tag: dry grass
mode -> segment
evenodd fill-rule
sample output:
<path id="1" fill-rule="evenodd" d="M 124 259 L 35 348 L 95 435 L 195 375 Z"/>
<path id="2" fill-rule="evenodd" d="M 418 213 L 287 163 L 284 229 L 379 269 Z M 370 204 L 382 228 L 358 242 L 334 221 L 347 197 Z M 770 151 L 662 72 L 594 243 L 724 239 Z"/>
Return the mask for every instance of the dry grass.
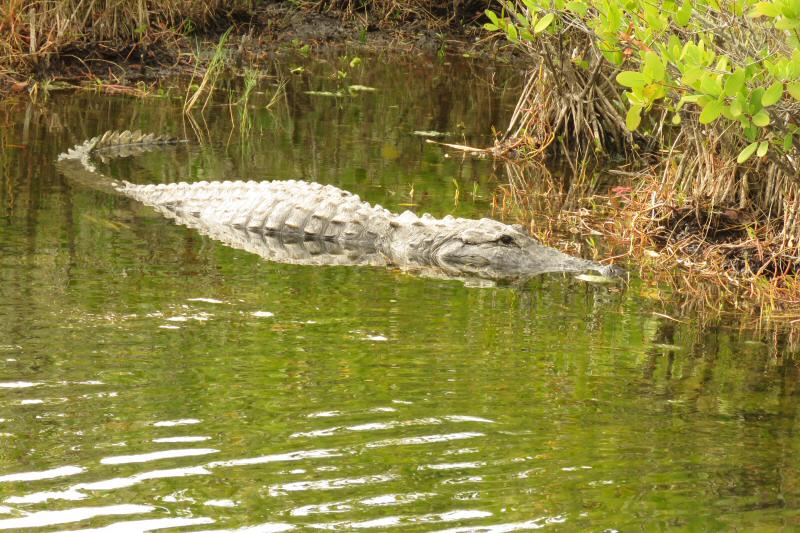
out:
<path id="1" fill-rule="evenodd" d="M 483 11 L 493 4 L 492 0 L 300 0 L 299 5 L 305 9 L 323 12 L 336 12 L 340 17 L 359 20 L 366 27 L 393 27 L 399 23 L 420 22 L 429 27 L 436 28 L 471 23 L 483 16 Z"/>
<path id="2" fill-rule="evenodd" d="M 702 291 L 698 291 L 697 280 L 703 280 L 723 291 L 735 309 L 757 309 L 759 315 L 782 318 L 800 322 L 800 262 L 797 255 L 797 243 L 793 239 L 794 231 L 783 231 L 787 216 L 797 216 L 786 212 L 780 217 L 772 217 L 749 204 L 726 207 L 707 199 L 705 203 L 676 201 L 675 195 L 666 194 L 663 180 L 643 173 L 637 180 L 638 184 L 618 204 L 614 234 L 630 242 L 630 253 L 643 259 L 648 267 L 664 272 L 682 272 L 675 280 L 684 292 L 705 300 Z"/>
<path id="3" fill-rule="evenodd" d="M 757 211 L 719 208 L 708 205 L 681 206 L 672 198 L 662 196 L 663 188 L 659 178 L 652 174 L 617 172 L 622 175 L 622 184 L 610 187 L 608 181 L 614 179 L 606 172 L 586 172 L 573 178 L 569 167 L 558 174 L 539 163 L 520 165 L 506 161 L 504 170 L 510 182 L 499 189 L 494 204 L 496 216 L 521 222 L 540 240 L 572 253 L 603 260 L 628 262 L 664 301 L 664 309 L 680 308 L 685 313 L 710 319 L 724 315 L 734 316 L 746 327 L 771 327 L 777 324 L 800 326 L 800 265 L 797 257 L 774 224 L 781 221 L 764 222 L 763 214 Z"/>
<path id="4" fill-rule="evenodd" d="M 47 71 L 55 59 L 69 58 L 81 62 L 141 56 L 153 44 L 173 42 L 188 32 L 214 27 L 231 13 L 250 8 L 253 0 L 172 0 L 168 2 L 157 2 L 150 0 L 8 0 L 0 4 L 0 75 L 17 81 Z"/>

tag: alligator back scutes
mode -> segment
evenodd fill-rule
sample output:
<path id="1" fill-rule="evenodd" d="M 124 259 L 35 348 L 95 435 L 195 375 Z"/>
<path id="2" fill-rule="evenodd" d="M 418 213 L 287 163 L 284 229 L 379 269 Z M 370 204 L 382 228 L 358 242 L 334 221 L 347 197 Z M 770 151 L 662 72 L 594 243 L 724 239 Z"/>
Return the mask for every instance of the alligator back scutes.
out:
<path id="1" fill-rule="evenodd" d="M 305 238 L 281 234 L 261 234 L 232 226 L 206 223 L 203 219 L 173 210 L 165 206 L 156 206 L 155 210 L 179 224 L 184 225 L 228 246 L 256 254 L 269 261 L 291 264 L 324 266 L 388 266 L 387 258 L 375 247 L 367 243 L 333 242 L 315 239 L 309 240 Z"/>
<path id="2" fill-rule="evenodd" d="M 359 196 L 330 185 L 302 181 L 288 180 L 284 181 L 236 181 L 183 183 L 151 185 L 122 184 L 117 191 L 148 205 L 166 208 L 185 217 L 193 217 L 210 223 L 239 228 L 262 234 L 296 235 L 331 241 L 363 241 L 372 242 L 388 233 L 393 215 L 384 208 L 362 201 Z"/>

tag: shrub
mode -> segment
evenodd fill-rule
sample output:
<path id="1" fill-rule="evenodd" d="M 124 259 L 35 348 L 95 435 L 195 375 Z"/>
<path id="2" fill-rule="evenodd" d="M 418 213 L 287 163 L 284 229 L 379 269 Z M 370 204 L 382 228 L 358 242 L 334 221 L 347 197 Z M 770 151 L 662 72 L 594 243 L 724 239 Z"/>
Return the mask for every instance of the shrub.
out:
<path id="1" fill-rule="evenodd" d="M 668 199 L 680 189 L 693 199 L 755 207 L 772 216 L 783 215 L 782 232 L 800 233 L 797 213 L 800 129 L 800 0 L 755 1 L 751 0 L 669 0 L 658 3 L 641 0 L 519 0 L 502 2 L 499 10 L 487 12 L 486 30 L 500 32 L 534 59 L 532 76 L 518 108 L 530 111 L 517 114 L 507 136 L 527 135 L 539 140 L 561 135 L 560 145 L 579 153 L 646 148 L 660 155 L 658 169 L 662 176 L 662 195 Z"/>

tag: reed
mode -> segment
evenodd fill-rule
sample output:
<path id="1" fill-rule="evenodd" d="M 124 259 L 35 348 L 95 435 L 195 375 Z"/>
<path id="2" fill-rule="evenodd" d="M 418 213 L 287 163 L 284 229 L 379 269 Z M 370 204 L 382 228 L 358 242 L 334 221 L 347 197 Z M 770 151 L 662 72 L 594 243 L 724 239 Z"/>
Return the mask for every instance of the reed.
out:
<path id="1" fill-rule="evenodd" d="M 183 109 L 184 113 L 189 113 L 205 93 L 206 97 L 202 109 L 205 110 L 227 62 L 227 52 L 226 45 L 232 28 L 228 28 L 220 37 L 213 54 L 205 69 L 199 85 L 191 94 L 187 96 Z M 194 75 L 188 87 L 193 87 Z M 194 64 L 199 64 L 199 61 Z"/>

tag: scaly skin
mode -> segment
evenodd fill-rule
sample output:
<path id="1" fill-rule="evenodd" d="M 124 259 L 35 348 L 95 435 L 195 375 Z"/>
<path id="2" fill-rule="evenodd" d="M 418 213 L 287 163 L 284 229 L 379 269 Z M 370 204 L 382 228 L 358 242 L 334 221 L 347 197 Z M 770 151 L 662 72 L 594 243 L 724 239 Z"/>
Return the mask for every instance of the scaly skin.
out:
<path id="1" fill-rule="evenodd" d="M 90 181 L 151 206 L 166 216 L 228 245 L 255 253 L 273 261 L 302 264 L 336 264 L 390 266 L 430 276 L 515 281 L 550 272 L 595 272 L 611 277 L 620 275 L 620 269 L 567 255 L 539 243 L 515 227 L 486 218 L 477 220 L 448 217 L 437 219 L 427 214 L 419 217 L 409 211 L 396 215 L 377 205 L 373 206 L 354 195 L 333 186 L 301 181 L 229 182 L 210 182 L 140 185 L 127 182 L 115 183 L 102 176 L 91 163 L 91 157 L 115 157 L 178 141 L 165 137 L 145 136 L 138 132 L 109 132 L 77 146 L 59 157 L 59 164 L 65 173 L 85 182 Z"/>

